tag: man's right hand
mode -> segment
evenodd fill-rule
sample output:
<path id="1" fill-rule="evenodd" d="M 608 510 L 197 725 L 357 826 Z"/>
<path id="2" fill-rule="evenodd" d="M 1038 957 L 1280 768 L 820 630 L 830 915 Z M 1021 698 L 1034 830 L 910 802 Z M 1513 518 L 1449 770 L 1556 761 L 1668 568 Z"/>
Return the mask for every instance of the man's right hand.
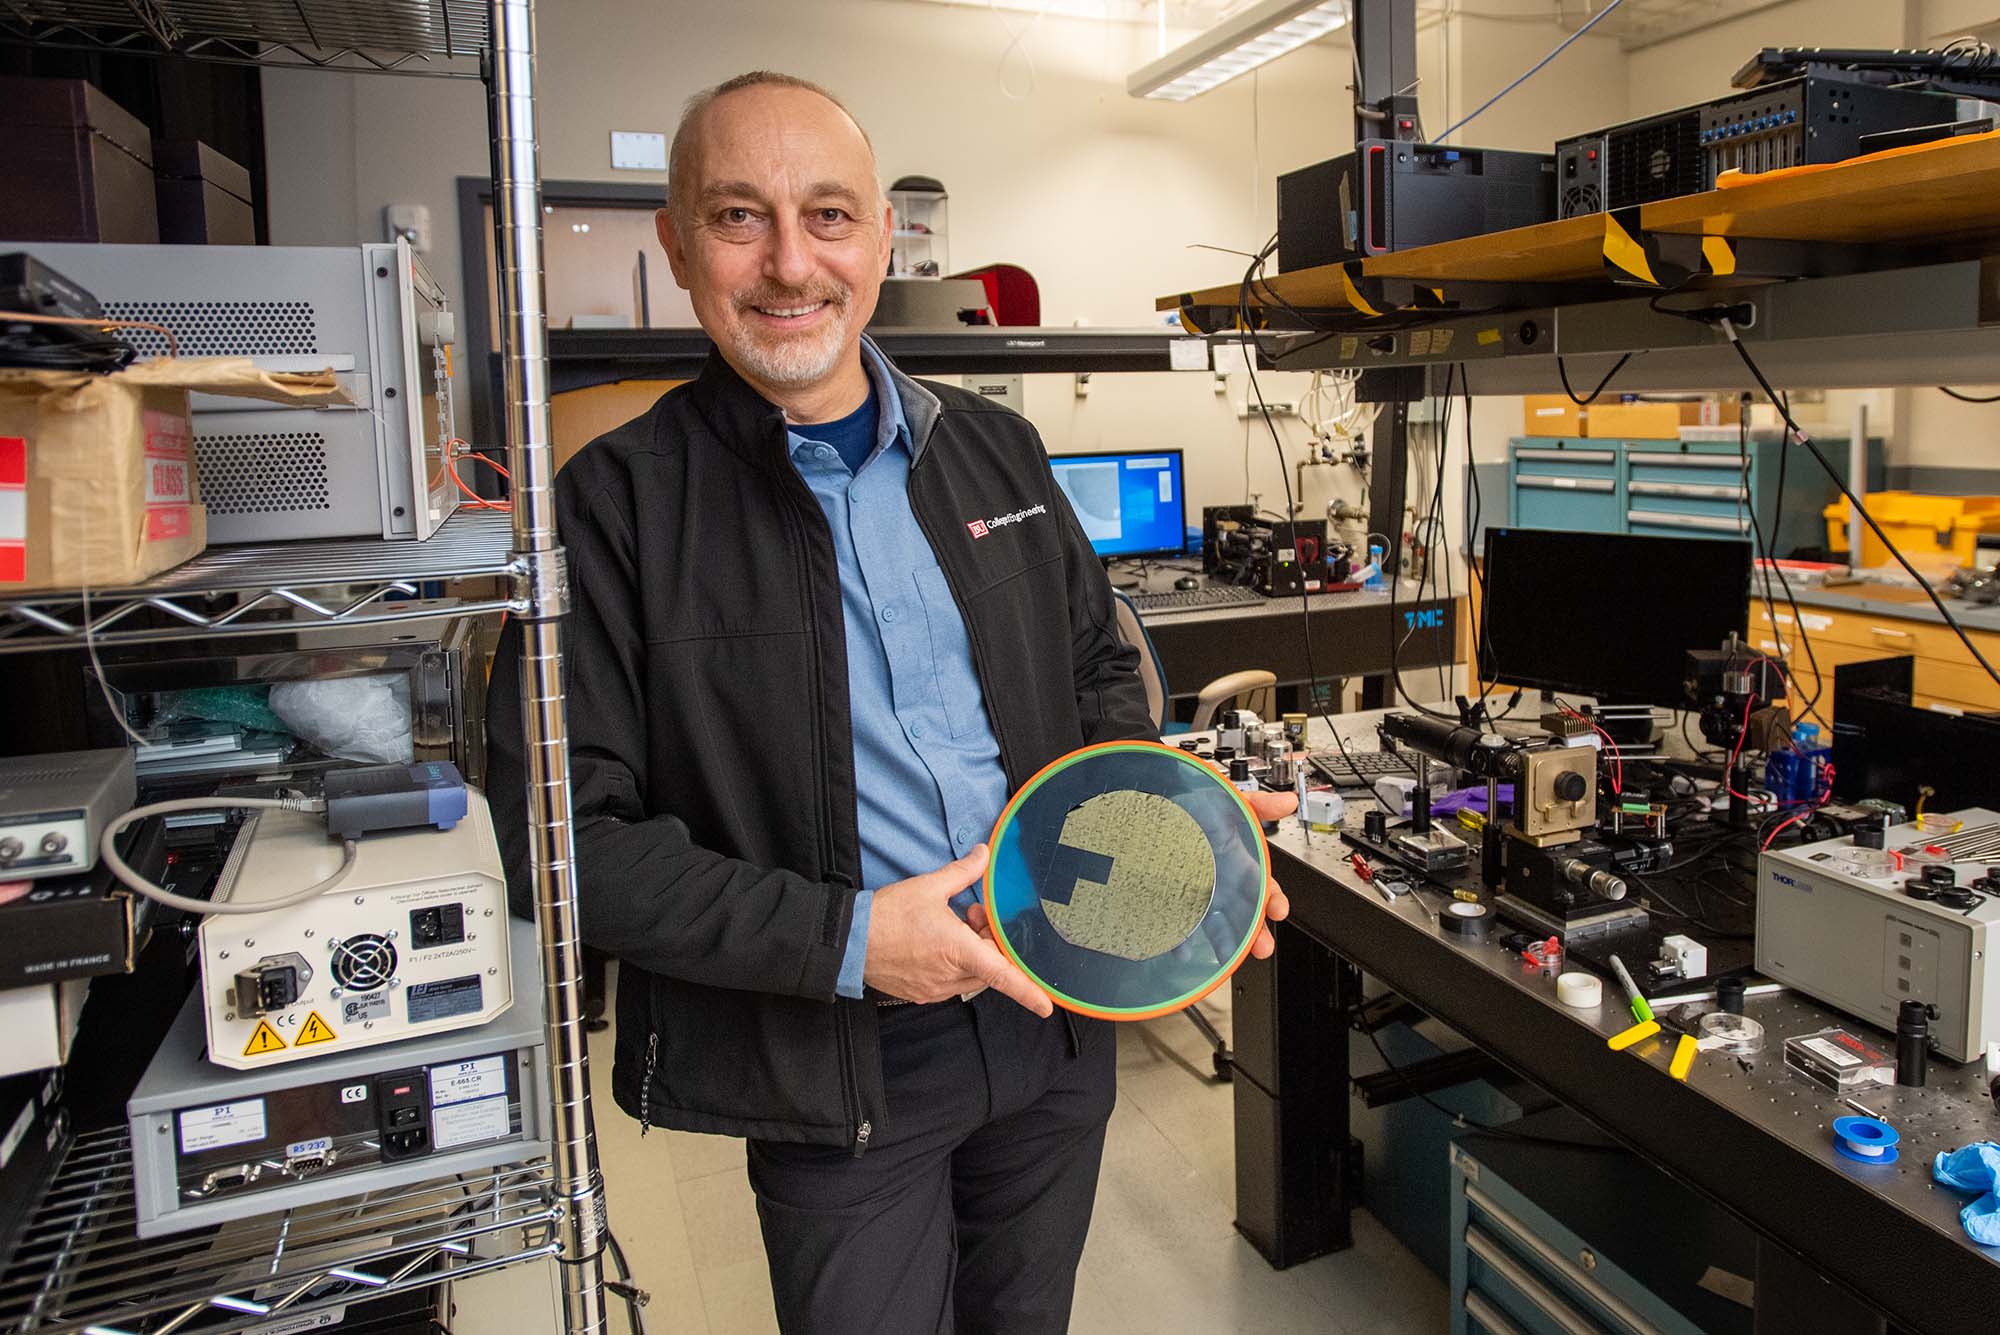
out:
<path id="1" fill-rule="evenodd" d="M 982 842 L 965 857 L 934 871 L 885 886 L 873 894 L 864 967 L 864 982 L 884 994 L 917 1003 L 937 1002 L 993 987 L 1041 1017 L 1052 1015 L 1054 1003 L 990 942 L 960 919 L 948 903 L 957 893 L 984 876 L 990 851 Z"/>

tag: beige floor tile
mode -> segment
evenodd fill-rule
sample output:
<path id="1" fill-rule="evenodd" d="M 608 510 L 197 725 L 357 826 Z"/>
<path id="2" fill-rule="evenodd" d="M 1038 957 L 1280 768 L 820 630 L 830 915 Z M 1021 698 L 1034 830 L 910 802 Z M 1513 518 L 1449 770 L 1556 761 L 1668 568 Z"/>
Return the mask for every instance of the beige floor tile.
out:
<path id="1" fill-rule="evenodd" d="M 706 1312 L 711 1335 L 776 1335 L 778 1327 L 773 1308 L 767 1267 L 761 1253 L 757 1257 L 702 1271 L 700 1279 L 700 1293 Z"/>
<path id="2" fill-rule="evenodd" d="M 696 1271 L 703 1272 L 755 1259 L 761 1265 L 765 1255 L 752 1192 L 748 1184 L 746 1168 L 738 1167 L 682 1182 L 678 1186 Z"/>
<path id="3" fill-rule="evenodd" d="M 670 1130 L 665 1132 L 668 1148 L 674 1160 L 674 1172 L 677 1180 L 684 1181 L 731 1169 L 744 1169 L 746 1160 L 745 1142 L 738 1138 Z"/>
<path id="4" fill-rule="evenodd" d="M 544 1260 L 487 1272 L 452 1285 L 453 1311 L 445 1322 L 458 1335 L 557 1335 L 560 1329 L 560 1313 L 554 1260 Z"/>

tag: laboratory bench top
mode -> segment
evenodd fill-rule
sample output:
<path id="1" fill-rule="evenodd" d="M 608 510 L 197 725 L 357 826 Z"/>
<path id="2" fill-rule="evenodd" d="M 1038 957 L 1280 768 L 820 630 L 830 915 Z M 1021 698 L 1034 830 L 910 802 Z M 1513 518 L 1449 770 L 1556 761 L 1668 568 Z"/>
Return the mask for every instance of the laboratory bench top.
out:
<path id="1" fill-rule="evenodd" d="M 1607 977 L 1599 1008 L 1567 1008 L 1556 999 L 1555 975 L 1503 945 L 1499 923 L 1485 941 L 1468 941 L 1440 931 L 1437 911 L 1450 895 L 1431 887 L 1389 901 L 1359 878 L 1347 859 L 1354 849 L 1287 818 L 1270 840 L 1275 874 L 1291 900 L 1291 924 L 1308 938 L 1385 984 L 1678 1179 L 1694 1187 L 1903 1327 L 1918 1332 L 1989 1329 L 2000 1306 L 2000 1251 L 1972 1244 L 1957 1217 L 1971 1198 L 1933 1184 L 1930 1168 L 1936 1153 L 2000 1136 L 2000 1113 L 1986 1094 L 1981 1069 L 1933 1059 L 1925 1088 L 1873 1087 L 1855 1101 L 1902 1133 L 1901 1158 L 1894 1166 L 1862 1165 L 1836 1155 L 1829 1126 L 1858 1108 L 1787 1071 L 1782 1040 L 1829 1027 L 1846 1027 L 1893 1053 L 1893 1038 L 1792 991 L 1748 999 L 1744 1014 L 1765 1026 L 1766 1047 L 1745 1059 L 1704 1051 L 1684 1082 L 1666 1071 L 1675 1041 L 1671 1031 L 1616 1053 L 1604 1041 L 1632 1024 L 1621 989 Z M 1350 748 L 1380 749 L 1374 727 L 1383 710 L 1335 720 Z M 1346 804 L 1347 825 L 1357 831 L 1371 800 L 1359 793 Z M 1315 719 L 1308 739 L 1316 747 L 1331 746 L 1327 721 Z M 1692 1004 L 1674 1014 L 1688 1019 L 1713 1005 Z M 1477 888 L 1477 858 L 1464 883 Z M 1524 722 L 1541 711 L 1518 710 Z"/>

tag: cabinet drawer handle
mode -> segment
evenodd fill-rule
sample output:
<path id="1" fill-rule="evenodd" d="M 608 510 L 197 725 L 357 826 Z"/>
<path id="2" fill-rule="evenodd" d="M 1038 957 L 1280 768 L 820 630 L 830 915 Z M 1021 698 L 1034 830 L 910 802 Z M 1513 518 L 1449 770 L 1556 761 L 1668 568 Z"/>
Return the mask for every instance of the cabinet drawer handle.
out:
<path id="1" fill-rule="evenodd" d="M 1519 460 L 1543 462 L 1559 461 L 1569 463 L 1616 463 L 1617 455 L 1614 451 L 1585 449 L 1579 450 L 1536 448 L 1518 448 L 1514 455 Z"/>
<path id="2" fill-rule="evenodd" d="M 1869 629 L 1871 634 L 1878 637 L 1907 641 L 1913 638 L 1911 632 L 1876 626 L 1871 626 Z"/>
<path id="3" fill-rule="evenodd" d="M 1603 1335 L 1603 1331 L 1595 1322 L 1589 1321 L 1530 1270 L 1475 1228 L 1468 1227 L 1464 1240 L 1465 1248 L 1518 1292 L 1524 1300 L 1563 1335 Z"/>
<path id="4" fill-rule="evenodd" d="M 1477 1290 L 1467 1290 L 1463 1301 L 1466 1315 L 1478 1323 L 1478 1328 L 1489 1335 L 1524 1335 L 1520 1327 L 1516 1325 Z"/>
<path id="5" fill-rule="evenodd" d="M 1513 1244 L 1533 1254 L 1576 1291 L 1603 1307 L 1638 1335 L 1664 1335 L 1660 1329 L 1583 1269 L 1573 1260 L 1516 1218 L 1485 1190 L 1468 1181 L 1464 1188 L 1468 1202 L 1480 1211 L 1486 1224 L 1495 1228 Z M 1491 1246 L 1491 1242 L 1476 1228 L 1468 1226 L 1465 1237 L 1469 1249 L 1476 1240 Z M 1491 1257 L 1481 1255 L 1491 1265 Z"/>
<path id="6" fill-rule="evenodd" d="M 1616 489 L 1614 481 L 1607 479 L 1581 478 L 1561 476 L 1519 475 L 1516 480 L 1516 486 L 1526 489 L 1572 490 L 1606 494 L 1614 493 Z"/>

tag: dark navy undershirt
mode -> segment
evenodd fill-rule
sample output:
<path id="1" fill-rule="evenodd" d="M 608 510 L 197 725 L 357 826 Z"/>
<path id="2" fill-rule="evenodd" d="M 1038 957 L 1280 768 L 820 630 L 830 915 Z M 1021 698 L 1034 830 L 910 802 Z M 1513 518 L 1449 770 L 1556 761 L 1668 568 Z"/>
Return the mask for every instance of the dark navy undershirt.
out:
<path id="1" fill-rule="evenodd" d="M 876 446 L 879 415 L 872 386 L 871 391 L 860 407 L 845 417 L 831 423 L 791 426 L 790 430 L 799 436 L 834 448 L 850 472 L 858 474 Z"/>

